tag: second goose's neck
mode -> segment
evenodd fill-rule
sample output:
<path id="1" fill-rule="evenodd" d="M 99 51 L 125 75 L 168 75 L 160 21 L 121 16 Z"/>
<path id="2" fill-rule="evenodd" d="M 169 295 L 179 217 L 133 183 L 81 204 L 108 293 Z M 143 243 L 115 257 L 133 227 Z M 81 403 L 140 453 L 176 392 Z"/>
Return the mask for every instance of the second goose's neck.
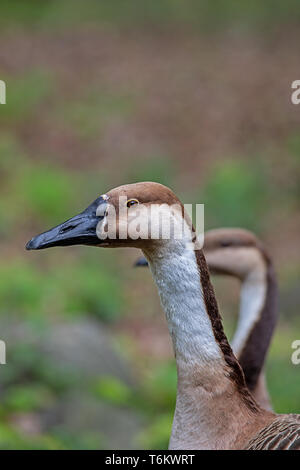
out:
<path id="1" fill-rule="evenodd" d="M 170 444 L 170 448 L 228 448 L 238 437 L 240 425 L 251 415 L 255 416 L 259 409 L 247 390 L 241 369 L 231 350 L 223 330 L 212 287 L 210 283 L 206 263 L 201 251 L 195 251 L 181 242 L 171 243 L 152 251 L 145 251 L 155 281 L 157 285 L 162 305 L 166 314 L 170 334 L 172 338 L 178 373 L 178 385 L 176 407 Z"/>

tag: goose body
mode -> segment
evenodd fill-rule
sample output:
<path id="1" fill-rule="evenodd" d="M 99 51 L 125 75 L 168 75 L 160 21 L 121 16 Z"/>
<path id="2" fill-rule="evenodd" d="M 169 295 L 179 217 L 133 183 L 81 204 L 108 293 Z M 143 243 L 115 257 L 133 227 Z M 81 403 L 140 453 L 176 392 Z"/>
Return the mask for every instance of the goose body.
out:
<path id="1" fill-rule="evenodd" d="M 278 448 L 284 444 L 285 448 L 299 448 L 300 424 L 299 417 L 292 415 L 277 415 L 260 407 L 248 390 L 240 364 L 234 355 L 225 335 L 205 259 L 194 235 L 190 221 L 183 218 L 182 205 L 171 190 L 157 183 L 146 182 L 118 187 L 99 197 L 85 211 L 62 224 L 32 239 L 27 245 L 27 249 L 40 249 L 52 246 L 82 244 L 106 247 L 140 247 L 149 263 L 167 319 L 176 359 L 178 379 L 176 406 L 170 442 L 170 449 L 251 449 L 258 445 L 262 448 Z M 179 240 L 171 233 L 169 238 L 129 237 L 131 221 L 135 219 L 137 209 L 142 211 L 140 222 L 157 229 L 157 220 L 171 219 L 173 228 L 183 227 L 183 235 Z M 112 229 L 109 221 L 114 212 L 116 222 Z M 106 237 L 113 230 L 115 237 Z M 156 217 L 158 210 L 163 219 Z"/>

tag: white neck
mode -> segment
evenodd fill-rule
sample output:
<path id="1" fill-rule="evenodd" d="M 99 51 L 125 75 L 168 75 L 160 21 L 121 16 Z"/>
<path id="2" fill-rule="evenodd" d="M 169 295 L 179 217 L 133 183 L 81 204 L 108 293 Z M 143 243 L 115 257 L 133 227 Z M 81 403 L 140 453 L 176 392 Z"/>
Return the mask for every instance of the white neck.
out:
<path id="1" fill-rule="evenodd" d="M 176 407 L 170 443 L 170 448 L 183 448 L 187 449 L 228 448 L 230 442 L 236 438 L 237 430 L 232 419 L 231 412 L 237 418 L 242 407 L 240 398 L 236 388 L 228 376 L 228 368 L 219 345 L 215 338 L 210 319 L 207 312 L 195 252 L 180 241 L 173 240 L 150 252 L 145 251 L 153 277 L 157 285 L 162 305 L 165 311 L 172 340 L 176 359 L 178 378 L 178 385 Z M 220 414 L 222 414 L 222 425 L 220 425 Z"/>
<path id="2" fill-rule="evenodd" d="M 267 291 L 267 283 L 266 281 L 267 273 L 265 264 L 262 262 L 256 266 L 256 268 L 249 272 L 242 284 L 240 296 L 240 307 L 237 327 L 232 342 L 232 347 L 236 355 L 239 356 L 247 341 L 255 324 L 259 321 L 262 310 L 265 303 Z"/>

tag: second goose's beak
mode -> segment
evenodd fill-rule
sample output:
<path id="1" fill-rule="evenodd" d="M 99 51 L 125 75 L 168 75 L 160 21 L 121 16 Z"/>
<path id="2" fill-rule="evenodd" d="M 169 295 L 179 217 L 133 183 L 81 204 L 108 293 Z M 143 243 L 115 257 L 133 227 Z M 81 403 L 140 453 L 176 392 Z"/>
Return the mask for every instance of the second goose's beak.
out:
<path id="1" fill-rule="evenodd" d="M 29 241 L 26 246 L 26 250 L 36 250 L 59 246 L 82 245 L 100 245 L 101 241 L 97 236 L 96 230 L 98 224 L 104 217 L 105 210 L 107 203 L 102 197 L 98 198 L 86 209 L 84 211 L 63 223 L 47 231 L 36 236 Z M 99 211 L 100 204 L 103 210 Z"/>

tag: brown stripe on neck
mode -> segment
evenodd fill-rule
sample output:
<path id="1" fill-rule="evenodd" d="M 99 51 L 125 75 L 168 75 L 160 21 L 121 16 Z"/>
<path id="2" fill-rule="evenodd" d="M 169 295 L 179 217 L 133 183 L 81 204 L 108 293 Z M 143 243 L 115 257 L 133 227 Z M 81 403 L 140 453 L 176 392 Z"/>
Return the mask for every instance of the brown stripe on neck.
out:
<path id="1" fill-rule="evenodd" d="M 250 393 L 246 385 L 245 378 L 242 369 L 231 348 L 224 332 L 222 322 L 212 284 L 211 283 L 208 268 L 202 250 L 195 250 L 195 254 L 200 276 L 206 308 L 208 314 L 212 325 L 213 331 L 216 341 L 217 341 L 222 352 L 226 363 L 229 367 L 230 373 L 230 378 L 236 386 L 238 391 L 244 402 L 253 412 L 258 412 L 260 409 L 258 405 Z"/>
<path id="2" fill-rule="evenodd" d="M 270 260 L 265 258 L 267 263 L 266 281 L 267 285 L 266 296 L 265 301 L 260 313 L 258 320 L 253 327 L 249 335 L 239 356 L 239 361 L 243 369 L 245 375 L 248 388 L 252 391 L 256 388 L 260 373 L 262 369 L 272 336 L 277 321 L 278 303 L 278 292 L 275 272 L 272 264 Z"/>

